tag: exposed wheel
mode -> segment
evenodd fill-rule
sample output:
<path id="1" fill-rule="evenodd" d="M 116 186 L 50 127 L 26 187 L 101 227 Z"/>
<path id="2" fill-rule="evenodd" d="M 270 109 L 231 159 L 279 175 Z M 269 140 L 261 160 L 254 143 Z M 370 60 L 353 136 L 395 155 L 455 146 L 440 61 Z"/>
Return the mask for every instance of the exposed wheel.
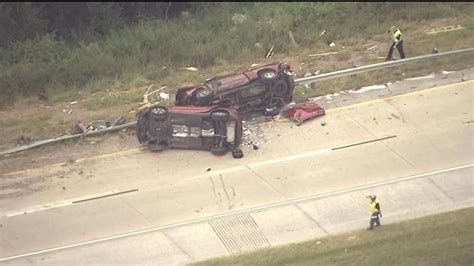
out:
<path id="1" fill-rule="evenodd" d="M 264 70 L 260 70 L 257 74 L 259 77 L 260 78 L 267 81 L 276 79 L 277 75 L 276 71 L 275 71 L 271 69 L 262 69 Z"/>
<path id="2" fill-rule="evenodd" d="M 165 107 L 157 106 L 159 107 L 153 107 L 150 111 L 151 118 L 152 117 L 158 119 L 162 119 L 167 117 L 168 113 L 168 109 Z"/>
<path id="3" fill-rule="evenodd" d="M 230 114 L 226 111 L 222 111 L 218 110 L 211 113 L 211 119 L 214 121 L 228 121 Z"/>
<path id="4" fill-rule="evenodd" d="M 284 83 L 286 82 L 280 80 L 280 81 L 275 82 L 272 87 L 273 94 L 278 97 L 282 97 L 288 94 L 289 90 L 287 83 Z"/>
<path id="5" fill-rule="evenodd" d="M 196 99 L 201 102 L 205 102 L 210 100 L 212 96 L 212 92 L 210 88 L 204 87 L 202 87 L 196 90 Z"/>
<path id="6" fill-rule="evenodd" d="M 217 156 L 221 156 L 226 154 L 228 150 L 227 146 L 223 145 L 219 146 L 213 146 L 211 149 L 211 153 Z"/>
<path id="7" fill-rule="evenodd" d="M 147 140 L 148 142 L 148 129 L 149 121 L 147 117 L 148 116 L 140 115 L 137 120 L 136 132 L 137 138 L 140 144 L 142 144 L 146 143 Z"/>

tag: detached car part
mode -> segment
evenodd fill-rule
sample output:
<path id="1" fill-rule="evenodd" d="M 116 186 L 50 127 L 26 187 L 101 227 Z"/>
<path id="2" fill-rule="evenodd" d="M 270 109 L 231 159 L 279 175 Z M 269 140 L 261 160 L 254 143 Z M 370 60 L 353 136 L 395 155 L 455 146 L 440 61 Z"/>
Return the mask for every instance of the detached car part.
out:
<path id="1" fill-rule="evenodd" d="M 227 151 L 236 149 L 240 144 L 242 136 L 242 122 L 235 111 L 231 109 L 214 106 L 196 107 L 192 106 L 176 106 L 168 108 L 163 106 L 151 106 L 141 111 L 137 116 L 137 137 L 139 142 L 146 145 L 153 151 L 160 151 L 169 148 L 196 149 L 209 150 L 216 155 L 224 155 Z"/>
<path id="2" fill-rule="evenodd" d="M 325 115 L 325 109 L 313 102 L 302 102 L 304 103 L 292 104 L 288 105 L 282 108 L 282 113 L 284 113 L 287 117 L 296 121 L 298 126 L 304 122 L 310 119 L 321 116 Z"/>
<path id="3" fill-rule="evenodd" d="M 293 97 L 294 85 L 293 72 L 288 64 L 280 63 L 271 63 L 244 72 L 214 77 L 207 80 L 203 85 L 181 88 L 177 90 L 175 102 L 176 106 L 206 106 L 215 105 L 226 108 L 232 108 L 236 110 L 240 116 L 245 116 L 252 113 L 261 113 L 271 116 L 282 107 L 292 101 Z"/>

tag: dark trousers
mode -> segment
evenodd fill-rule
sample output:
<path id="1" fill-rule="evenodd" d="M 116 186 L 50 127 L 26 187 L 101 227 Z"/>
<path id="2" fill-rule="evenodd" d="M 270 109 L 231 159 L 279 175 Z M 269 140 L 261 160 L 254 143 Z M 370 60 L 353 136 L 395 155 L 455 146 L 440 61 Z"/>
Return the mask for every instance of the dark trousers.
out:
<path id="1" fill-rule="evenodd" d="M 380 219 L 378 214 L 376 215 L 372 215 L 370 219 L 370 229 L 373 229 L 374 227 L 374 223 L 377 227 L 378 226 L 382 225 L 380 223 Z"/>
<path id="2" fill-rule="evenodd" d="M 403 40 L 396 45 L 396 47 L 399 52 L 401 59 L 405 58 L 405 54 L 403 48 Z M 388 60 L 392 60 L 392 56 L 395 44 L 395 42 L 394 41 L 390 47 L 389 52 L 386 59 Z"/>

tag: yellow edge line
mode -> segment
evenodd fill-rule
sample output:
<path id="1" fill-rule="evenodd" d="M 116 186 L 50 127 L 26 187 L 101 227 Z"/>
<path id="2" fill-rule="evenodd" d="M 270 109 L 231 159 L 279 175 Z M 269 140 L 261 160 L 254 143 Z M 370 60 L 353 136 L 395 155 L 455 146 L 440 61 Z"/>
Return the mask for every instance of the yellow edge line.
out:
<path id="1" fill-rule="evenodd" d="M 368 105 L 388 100 L 393 99 L 410 96 L 415 94 L 419 94 L 425 92 L 429 92 L 437 90 L 446 89 L 456 86 L 465 84 L 474 83 L 474 80 L 470 80 L 468 81 L 460 82 L 441 86 L 420 90 L 415 91 L 393 96 L 386 97 L 382 98 L 363 102 L 350 105 L 333 108 L 327 110 L 327 112 L 332 112 L 340 110 L 352 108 L 360 106 Z M 74 162 L 81 162 L 83 161 L 110 157 L 115 155 L 119 155 L 132 154 L 142 149 L 142 146 L 137 148 L 132 148 L 127 150 L 115 152 L 94 156 L 78 159 Z M 36 167 L 3 174 L 3 176 L 7 176 L 25 173 L 30 171 L 37 170 L 44 168 L 59 166 L 63 165 L 67 162 L 60 163 L 52 164 L 49 165 Z"/>

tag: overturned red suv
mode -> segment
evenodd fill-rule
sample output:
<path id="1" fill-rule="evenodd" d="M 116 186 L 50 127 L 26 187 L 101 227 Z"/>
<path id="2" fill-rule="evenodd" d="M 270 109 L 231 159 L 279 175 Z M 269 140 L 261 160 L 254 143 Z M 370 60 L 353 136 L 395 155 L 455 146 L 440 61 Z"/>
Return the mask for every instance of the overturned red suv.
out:
<path id="1" fill-rule="evenodd" d="M 226 108 L 232 108 L 236 110 L 241 117 L 245 116 L 251 113 L 261 113 L 272 116 L 278 114 L 280 108 L 289 103 L 292 102 L 294 85 L 293 73 L 289 65 L 282 63 L 271 63 L 244 72 L 214 77 L 207 80 L 203 85 L 181 88 L 177 90 L 175 104 L 178 106 L 206 106 L 215 105 Z"/>
<path id="2" fill-rule="evenodd" d="M 147 145 L 153 151 L 160 151 L 169 148 L 179 148 L 209 150 L 216 155 L 224 155 L 227 151 L 236 149 L 240 143 L 242 135 L 242 123 L 236 112 L 231 109 L 214 106 L 194 107 L 196 106 L 176 106 L 168 108 L 161 106 L 151 106 L 141 111 L 137 116 L 137 137 L 140 143 Z"/>

